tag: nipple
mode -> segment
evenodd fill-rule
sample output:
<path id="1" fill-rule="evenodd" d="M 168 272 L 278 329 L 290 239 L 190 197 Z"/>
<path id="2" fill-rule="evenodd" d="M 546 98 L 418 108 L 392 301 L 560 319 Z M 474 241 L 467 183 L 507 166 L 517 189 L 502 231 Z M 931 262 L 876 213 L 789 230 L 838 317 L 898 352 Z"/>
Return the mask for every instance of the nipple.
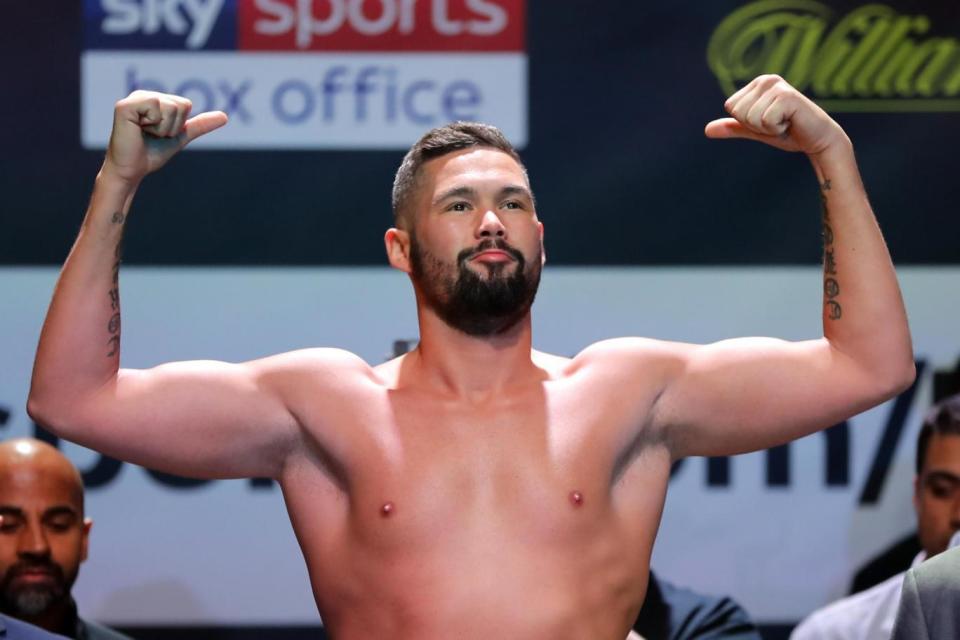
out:
<path id="1" fill-rule="evenodd" d="M 389 517 L 393 514 L 394 508 L 394 504 L 391 502 L 387 502 L 382 505 L 380 512 L 381 516 L 385 518 Z"/>
<path id="2" fill-rule="evenodd" d="M 583 505 L 584 499 L 582 493 L 578 491 L 572 491 L 569 495 L 570 503 L 575 507 L 579 507 Z"/>

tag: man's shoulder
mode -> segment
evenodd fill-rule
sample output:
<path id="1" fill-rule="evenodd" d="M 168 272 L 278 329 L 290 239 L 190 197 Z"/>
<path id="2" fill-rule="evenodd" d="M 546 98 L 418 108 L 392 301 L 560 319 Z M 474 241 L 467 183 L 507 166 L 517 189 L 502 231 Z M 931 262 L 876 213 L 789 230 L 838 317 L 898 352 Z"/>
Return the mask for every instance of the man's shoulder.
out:
<path id="1" fill-rule="evenodd" d="M 321 367 L 331 367 L 369 369 L 370 365 L 359 356 L 350 351 L 344 349 L 328 347 L 313 347 L 283 352 L 258 361 L 266 364 L 274 368 L 299 369 L 307 369 Z"/>
<path id="2" fill-rule="evenodd" d="M 905 573 L 904 571 L 866 590 L 837 600 L 813 612 L 796 627 L 791 636 L 791 640 L 849 640 L 857 640 L 877 637 L 872 634 L 873 630 L 886 629 L 887 633 L 892 629 L 893 619 L 899 599 Z"/>
<path id="3" fill-rule="evenodd" d="M 15 619 L 0 615 L 0 637 L 4 640 L 64 640 L 64 636 L 54 634 L 24 622 Z"/>
<path id="4" fill-rule="evenodd" d="M 575 368 L 593 367 L 597 365 L 603 367 L 620 368 L 624 367 L 648 370 L 658 365 L 677 361 L 685 355 L 691 345 L 641 337 L 623 337 L 606 339 L 592 343 L 579 352 L 571 361 Z"/>
<path id="5" fill-rule="evenodd" d="M 265 376 L 287 381 L 308 379 L 316 382 L 327 383 L 341 383 L 353 380 L 372 379 L 376 376 L 375 371 L 363 358 L 347 350 L 335 348 L 321 348 L 317 347 L 284 352 L 248 363 Z"/>
<path id="6" fill-rule="evenodd" d="M 80 620 L 85 632 L 83 636 L 85 640 L 132 640 L 132 638 L 100 624 L 87 620 Z"/>
<path id="7" fill-rule="evenodd" d="M 944 589 L 948 588 L 956 591 L 960 590 L 960 580 L 958 576 L 960 572 L 960 547 L 955 547 L 939 554 L 927 560 L 918 566 L 910 570 L 914 577 L 920 589 Z"/>

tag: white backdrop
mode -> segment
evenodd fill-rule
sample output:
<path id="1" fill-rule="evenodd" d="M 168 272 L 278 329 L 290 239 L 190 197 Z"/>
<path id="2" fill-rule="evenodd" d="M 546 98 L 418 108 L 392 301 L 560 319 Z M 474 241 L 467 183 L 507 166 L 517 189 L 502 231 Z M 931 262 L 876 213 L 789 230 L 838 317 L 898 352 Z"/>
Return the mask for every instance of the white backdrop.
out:
<path id="1" fill-rule="evenodd" d="M 899 271 L 913 329 L 915 352 L 927 364 L 878 503 L 858 508 L 858 499 L 893 403 L 889 403 L 850 420 L 850 482 L 844 486 L 825 486 L 823 465 L 825 438 L 818 433 L 791 446 L 791 484 L 780 487 L 765 486 L 765 453 L 732 458 L 729 486 L 706 486 L 706 460 L 688 459 L 673 480 L 654 556 L 654 567 L 664 578 L 707 592 L 733 594 L 759 622 L 791 621 L 844 592 L 857 565 L 912 529 L 910 495 L 915 436 L 923 412 L 930 403 L 932 371 L 952 369 L 960 352 L 960 268 L 906 268 Z M 119 624 L 308 624 L 318 619 L 301 558 L 277 488 L 254 488 L 248 481 L 221 481 L 190 489 L 170 489 L 136 467 L 126 465 L 112 482 L 88 492 L 88 509 L 95 521 L 90 557 L 75 588 L 82 611 L 91 617 Z M 293 348 L 321 345 L 348 348 L 373 363 L 386 359 L 396 339 L 415 339 L 417 334 L 412 293 L 403 275 L 380 268 L 295 269 L 231 268 L 220 269 L 126 268 L 121 276 L 124 316 L 123 367 L 147 367 L 167 360 L 204 358 L 243 360 Z M 595 340 L 626 334 L 699 342 L 752 334 L 803 340 L 820 334 L 821 277 L 812 268 L 651 269 L 547 268 L 534 312 L 536 347 L 570 356 Z M 0 407 L 11 412 L 0 438 L 32 433 L 24 408 L 36 339 L 56 275 L 53 268 L 0 268 Z M 63 448 L 83 471 L 97 462 L 96 454 L 68 444 Z"/>

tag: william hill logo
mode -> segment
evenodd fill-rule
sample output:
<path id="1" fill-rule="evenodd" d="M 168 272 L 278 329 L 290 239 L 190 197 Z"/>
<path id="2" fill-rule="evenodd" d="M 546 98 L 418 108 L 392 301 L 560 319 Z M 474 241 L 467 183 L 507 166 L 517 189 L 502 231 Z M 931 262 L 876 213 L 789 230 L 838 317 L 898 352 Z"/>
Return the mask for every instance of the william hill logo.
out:
<path id="1" fill-rule="evenodd" d="M 707 52 L 708 64 L 728 96 L 759 74 L 778 73 L 799 90 L 811 95 L 825 109 L 836 111 L 960 111 L 960 44 L 956 38 L 930 36 L 933 25 L 927 16 L 903 14 L 886 5 L 869 3 L 841 16 L 824 4 L 810 0 L 762 0 L 741 7 L 722 21 L 711 36 Z"/>

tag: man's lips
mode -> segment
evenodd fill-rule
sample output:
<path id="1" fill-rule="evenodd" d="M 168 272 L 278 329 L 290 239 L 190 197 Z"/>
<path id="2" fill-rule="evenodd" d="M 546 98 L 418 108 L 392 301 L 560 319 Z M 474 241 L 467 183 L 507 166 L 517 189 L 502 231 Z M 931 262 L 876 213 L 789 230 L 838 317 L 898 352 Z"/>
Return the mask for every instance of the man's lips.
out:
<path id="1" fill-rule="evenodd" d="M 471 259 L 476 261 L 491 262 L 506 262 L 514 260 L 513 256 L 504 251 L 496 249 L 490 249 L 478 253 Z"/>
<path id="2" fill-rule="evenodd" d="M 12 576 L 13 581 L 28 582 L 51 582 L 57 580 L 57 571 L 45 568 L 31 568 L 18 571 Z"/>

